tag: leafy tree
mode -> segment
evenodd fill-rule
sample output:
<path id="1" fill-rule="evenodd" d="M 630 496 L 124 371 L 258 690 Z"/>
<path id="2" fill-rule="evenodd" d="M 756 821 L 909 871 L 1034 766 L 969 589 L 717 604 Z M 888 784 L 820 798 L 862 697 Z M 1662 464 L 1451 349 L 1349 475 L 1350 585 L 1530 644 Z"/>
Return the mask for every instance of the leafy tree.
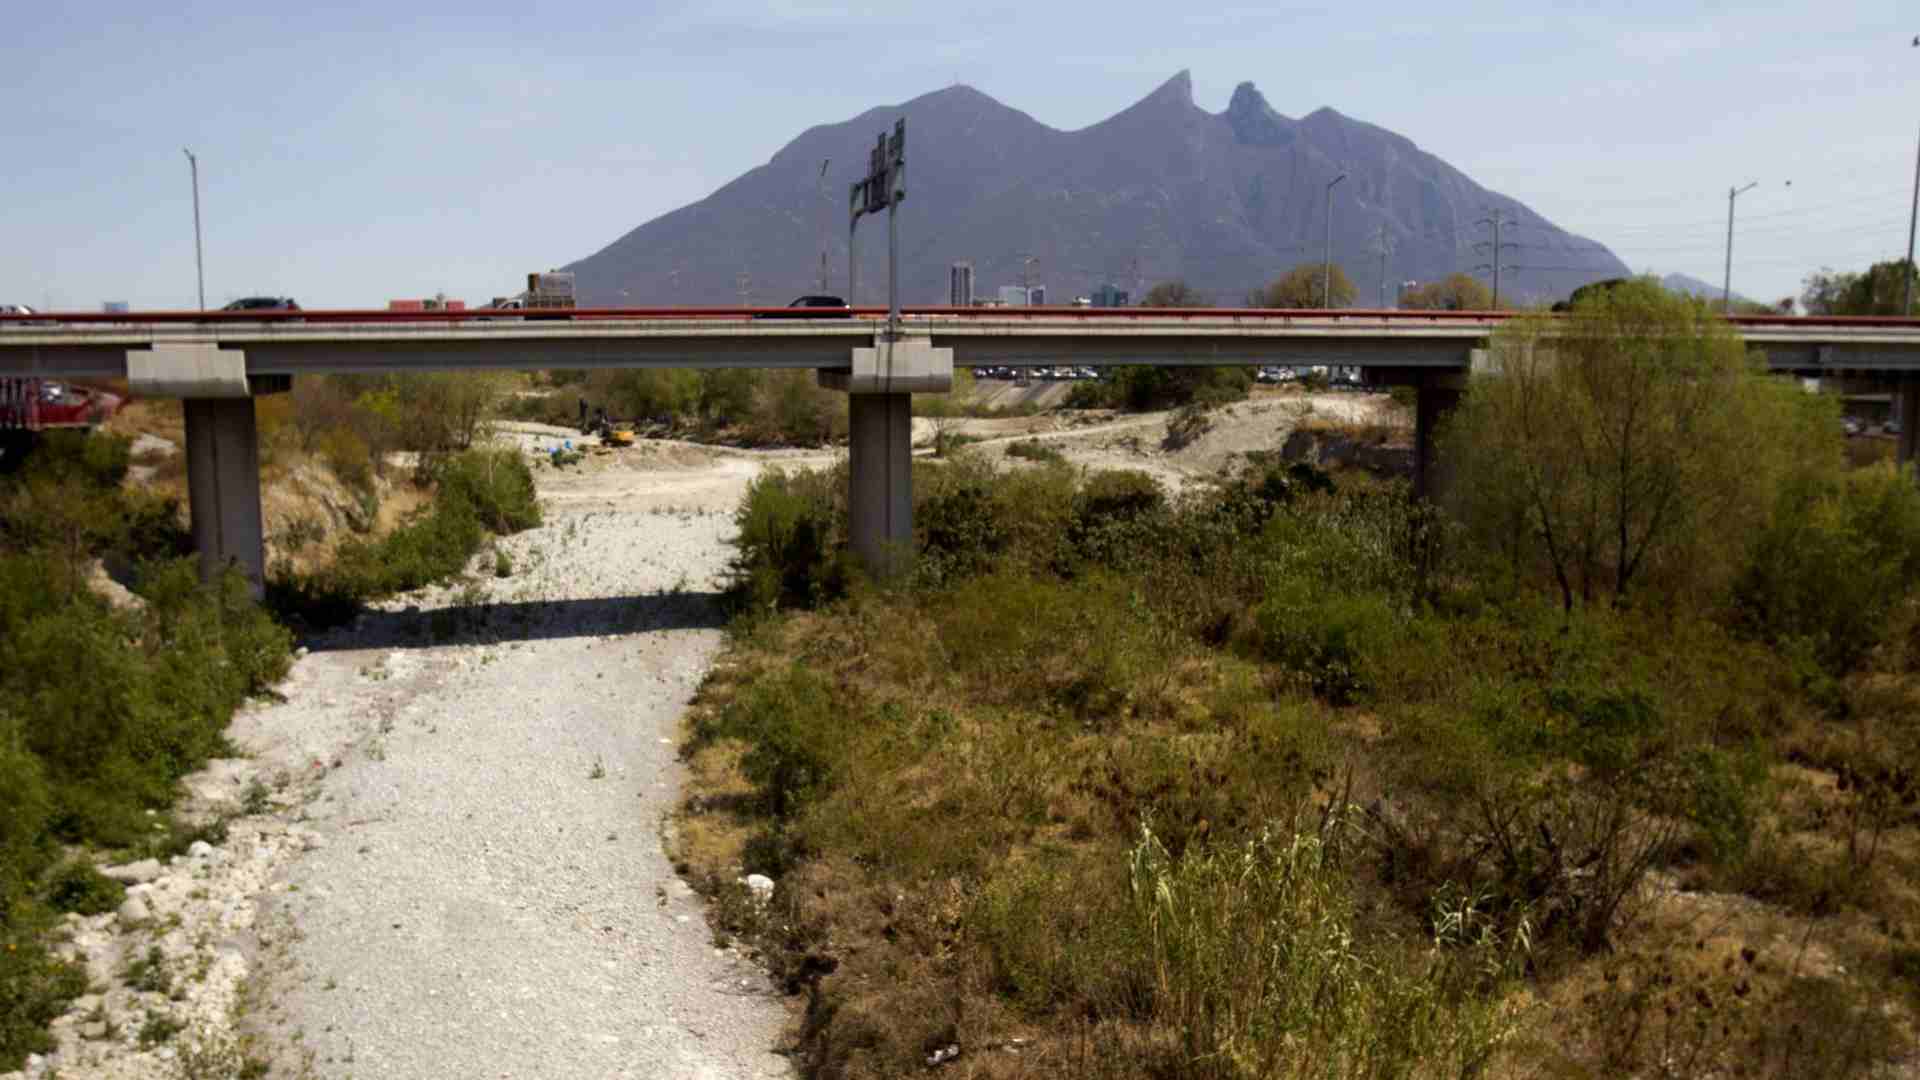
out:
<path id="1" fill-rule="evenodd" d="M 1139 305 L 1143 307 L 1176 308 L 1208 307 L 1210 299 L 1192 288 L 1182 280 L 1176 280 L 1159 283 L 1150 289 Z"/>
<path id="2" fill-rule="evenodd" d="M 1765 525 L 1788 479 L 1839 467 L 1831 403 L 1766 375 L 1751 361 L 1738 334 L 1707 301 L 1671 294 L 1654 282 L 1635 279 L 1592 293 L 1557 321 L 1531 314 L 1504 326 L 1492 340 L 1489 373 L 1477 377 L 1443 432 L 1442 453 L 1451 459 L 1457 480 L 1447 498 L 1481 550 L 1508 560 L 1517 578 L 1549 577 L 1567 609 L 1609 596 L 1617 604 L 1639 589 L 1705 596 L 1729 585 L 1745 555 L 1745 541 Z"/>
<path id="3" fill-rule="evenodd" d="M 1415 310 L 1484 311 L 1494 307 L 1491 291 L 1474 277 L 1464 273 L 1453 273 L 1438 281 L 1419 286 L 1404 293 L 1400 301 L 1400 308 Z"/>
<path id="4" fill-rule="evenodd" d="M 1802 304 L 1809 315 L 1899 315 L 1907 283 L 1907 275 L 1914 272 L 1914 265 L 1904 260 L 1890 260 L 1873 264 L 1865 273 L 1837 271 L 1827 268 L 1809 275 L 1803 281 Z M 1920 293 L 1920 279 L 1916 279 L 1916 291 Z"/>
<path id="5" fill-rule="evenodd" d="M 1329 281 L 1326 264 L 1315 262 L 1300 264 L 1248 297 L 1250 306 L 1272 308 L 1314 309 L 1347 307 L 1353 303 L 1356 293 L 1353 284 L 1338 265 L 1332 266 Z"/>
<path id="6" fill-rule="evenodd" d="M 1111 377 L 1082 394 L 1082 404 L 1096 403 L 1137 410 L 1173 408 L 1191 404 L 1210 407 L 1245 398 L 1253 382 L 1251 369 L 1235 367 L 1174 367 L 1130 366 L 1115 369 Z M 1140 303 L 1142 307 L 1178 308 L 1205 307 L 1212 301 L 1180 280 L 1157 283 Z"/>

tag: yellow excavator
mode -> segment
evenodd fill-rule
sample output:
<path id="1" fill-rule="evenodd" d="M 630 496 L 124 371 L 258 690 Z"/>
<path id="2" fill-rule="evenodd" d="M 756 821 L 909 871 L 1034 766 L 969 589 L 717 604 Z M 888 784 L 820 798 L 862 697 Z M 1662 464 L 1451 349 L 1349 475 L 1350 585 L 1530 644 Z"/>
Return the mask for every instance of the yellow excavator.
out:
<path id="1" fill-rule="evenodd" d="M 588 433 L 598 434 L 604 446 L 629 447 L 634 444 L 635 436 L 631 423 L 613 421 L 607 418 L 603 409 L 593 425 L 588 429 Z"/>

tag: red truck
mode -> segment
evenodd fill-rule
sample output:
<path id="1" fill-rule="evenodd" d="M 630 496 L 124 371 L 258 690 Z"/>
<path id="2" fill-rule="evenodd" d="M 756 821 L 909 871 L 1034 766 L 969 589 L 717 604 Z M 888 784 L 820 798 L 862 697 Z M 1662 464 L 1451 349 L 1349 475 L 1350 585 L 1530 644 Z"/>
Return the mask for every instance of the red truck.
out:
<path id="1" fill-rule="evenodd" d="M 53 380 L 27 377 L 0 377 L 0 430 L 32 432 L 60 428 L 90 429 L 112 415 L 121 403 L 118 395 L 73 386 Z"/>

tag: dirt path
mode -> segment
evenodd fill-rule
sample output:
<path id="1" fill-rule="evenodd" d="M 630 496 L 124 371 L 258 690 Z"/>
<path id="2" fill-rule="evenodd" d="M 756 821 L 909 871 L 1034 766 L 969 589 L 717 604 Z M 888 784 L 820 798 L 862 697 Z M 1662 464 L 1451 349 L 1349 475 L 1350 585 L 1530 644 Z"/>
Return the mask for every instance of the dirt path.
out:
<path id="1" fill-rule="evenodd" d="M 305 808 L 320 845 L 290 867 L 268 910 L 293 928 L 276 983 L 276 1031 L 301 1036 L 319 1076 L 442 1077 L 652 1076 L 741 1077 L 786 1075 L 786 1062 L 771 1053 L 784 1015 L 761 974 L 740 956 L 714 948 L 699 907 L 663 855 L 658 824 L 677 796 L 677 719 L 722 641 L 712 593 L 726 556 L 727 515 L 760 465 L 748 459 L 719 456 L 663 469 L 546 474 L 547 524 L 501 544 L 518 571 L 467 593 L 433 590 L 324 643 L 302 662 L 287 704 L 249 716 L 241 739 L 250 746 L 278 745 L 331 727 L 340 761 Z"/>

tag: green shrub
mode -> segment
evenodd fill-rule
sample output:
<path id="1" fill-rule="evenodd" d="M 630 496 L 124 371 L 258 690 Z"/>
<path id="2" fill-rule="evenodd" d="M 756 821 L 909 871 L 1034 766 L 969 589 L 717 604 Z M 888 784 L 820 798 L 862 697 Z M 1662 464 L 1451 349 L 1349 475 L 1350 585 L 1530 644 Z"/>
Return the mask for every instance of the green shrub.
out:
<path id="1" fill-rule="evenodd" d="M 734 518 L 738 533 L 733 542 L 738 551 L 730 567 L 732 601 L 753 611 L 777 607 L 811 607 L 844 594 L 850 580 L 849 566 L 842 548 L 845 525 L 844 496 L 845 472 L 839 468 L 824 472 L 789 473 L 771 468 L 752 481 Z"/>
<path id="2" fill-rule="evenodd" d="M 1405 619 L 1388 598 L 1375 593 L 1327 593 L 1306 582 L 1293 579 L 1275 588 L 1252 612 L 1256 638 L 1251 644 L 1255 654 L 1299 674 L 1315 691 L 1335 704 L 1348 704 L 1371 696 L 1377 681 L 1372 669 L 1378 657 L 1395 647 L 1404 629 Z"/>
<path id="3" fill-rule="evenodd" d="M 853 726 L 826 680 L 797 663 L 787 669 L 761 675 L 723 709 L 715 725 L 699 733 L 701 739 L 736 738 L 750 745 L 740 764 L 774 817 L 787 818 L 832 786 Z"/>
<path id="4" fill-rule="evenodd" d="M 47 901 L 57 911 L 93 915 L 115 910 L 125 898 L 125 887 L 119 882 L 105 876 L 91 862 L 84 859 L 75 859 L 63 864 L 49 875 L 46 886 Z"/>
<path id="5" fill-rule="evenodd" d="M 65 1012 L 70 1001 L 87 992 L 88 980 L 84 965 L 69 964 L 52 956 L 30 929 L 0 926 L 0 1070 L 23 1069 L 28 1054 L 49 1052 L 56 1045 L 46 1026 Z"/>
<path id="6" fill-rule="evenodd" d="M 926 582 L 933 583 L 983 572 L 1005 550 L 1008 538 L 1000 523 L 1000 510 L 986 485 L 971 484 L 937 492 L 917 501 L 914 520 L 919 539 L 920 562 L 917 567 Z"/>
<path id="7" fill-rule="evenodd" d="M 1878 466 L 1853 471 L 1831 488 L 1802 483 L 1785 492 L 1771 523 L 1754 538 L 1748 562 L 1732 588 L 1735 624 L 1772 643 L 1803 649 L 1828 671 L 1840 675 L 1858 666 L 1885 637 L 1893 610 L 1920 585 L 1920 494 L 1911 471 Z"/>
<path id="8" fill-rule="evenodd" d="M 1136 1043 L 1138 1075 L 1229 1078 L 1254 1077 L 1477 1076 L 1513 1031 L 1498 1003 L 1498 990 L 1514 967 L 1515 953 L 1470 905 L 1459 905 L 1435 918 L 1439 933 L 1426 951 L 1358 932 L 1354 889 L 1329 848 L 1330 836 L 1273 828 L 1241 844 L 1191 848 L 1176 857 L 1145 827 L 1127 855 L 1124 877 L 1095 886 L 1085 869 L 1056 863 L 1004 873 L 984 891 L 968 922 L 988 951 L 994 984 L 1031 1014 L 1077 1013 L 1090 1021 L 1147 1025 L 1156 1036 Z"/>
<path id="9" fill-rule="evenodd" d="M 439 582 L 461 572 L 490 532 L 505 534 L 539 525 L 541 518 L 531 473 L 523 460 L 511 451 L 474 449 L 441 460 L 431 472 L 440 482 L 427 511 L 375 543 L 351 539 L 337 550 L 332 564 L 304 576 L 282 568 L 271 574 L 265 588 L 271 609 L 312 626 L 336 625 L 351 618 L 365 601 Z"/>
<path id="10" fill-rule="evenodd" d="M 1059 450 L 1036 438 L 1030 438 L 1009 443 L 1005 450 L 1007 456 L 1048 464 L 1065 464 L 1066 458 Z"/>
<path id="11" fill-rule="evenodd" d="M 435 472 L 435 480 L 440 487 L 437 497 L 463 502 L 469 506 L 480 524 L 495 534 L 506 535 L 538 526 L 542 519 L 532 475 L 521 455 L 510 449 L 482 449 L 469 451 L 447 459 Z"/>

